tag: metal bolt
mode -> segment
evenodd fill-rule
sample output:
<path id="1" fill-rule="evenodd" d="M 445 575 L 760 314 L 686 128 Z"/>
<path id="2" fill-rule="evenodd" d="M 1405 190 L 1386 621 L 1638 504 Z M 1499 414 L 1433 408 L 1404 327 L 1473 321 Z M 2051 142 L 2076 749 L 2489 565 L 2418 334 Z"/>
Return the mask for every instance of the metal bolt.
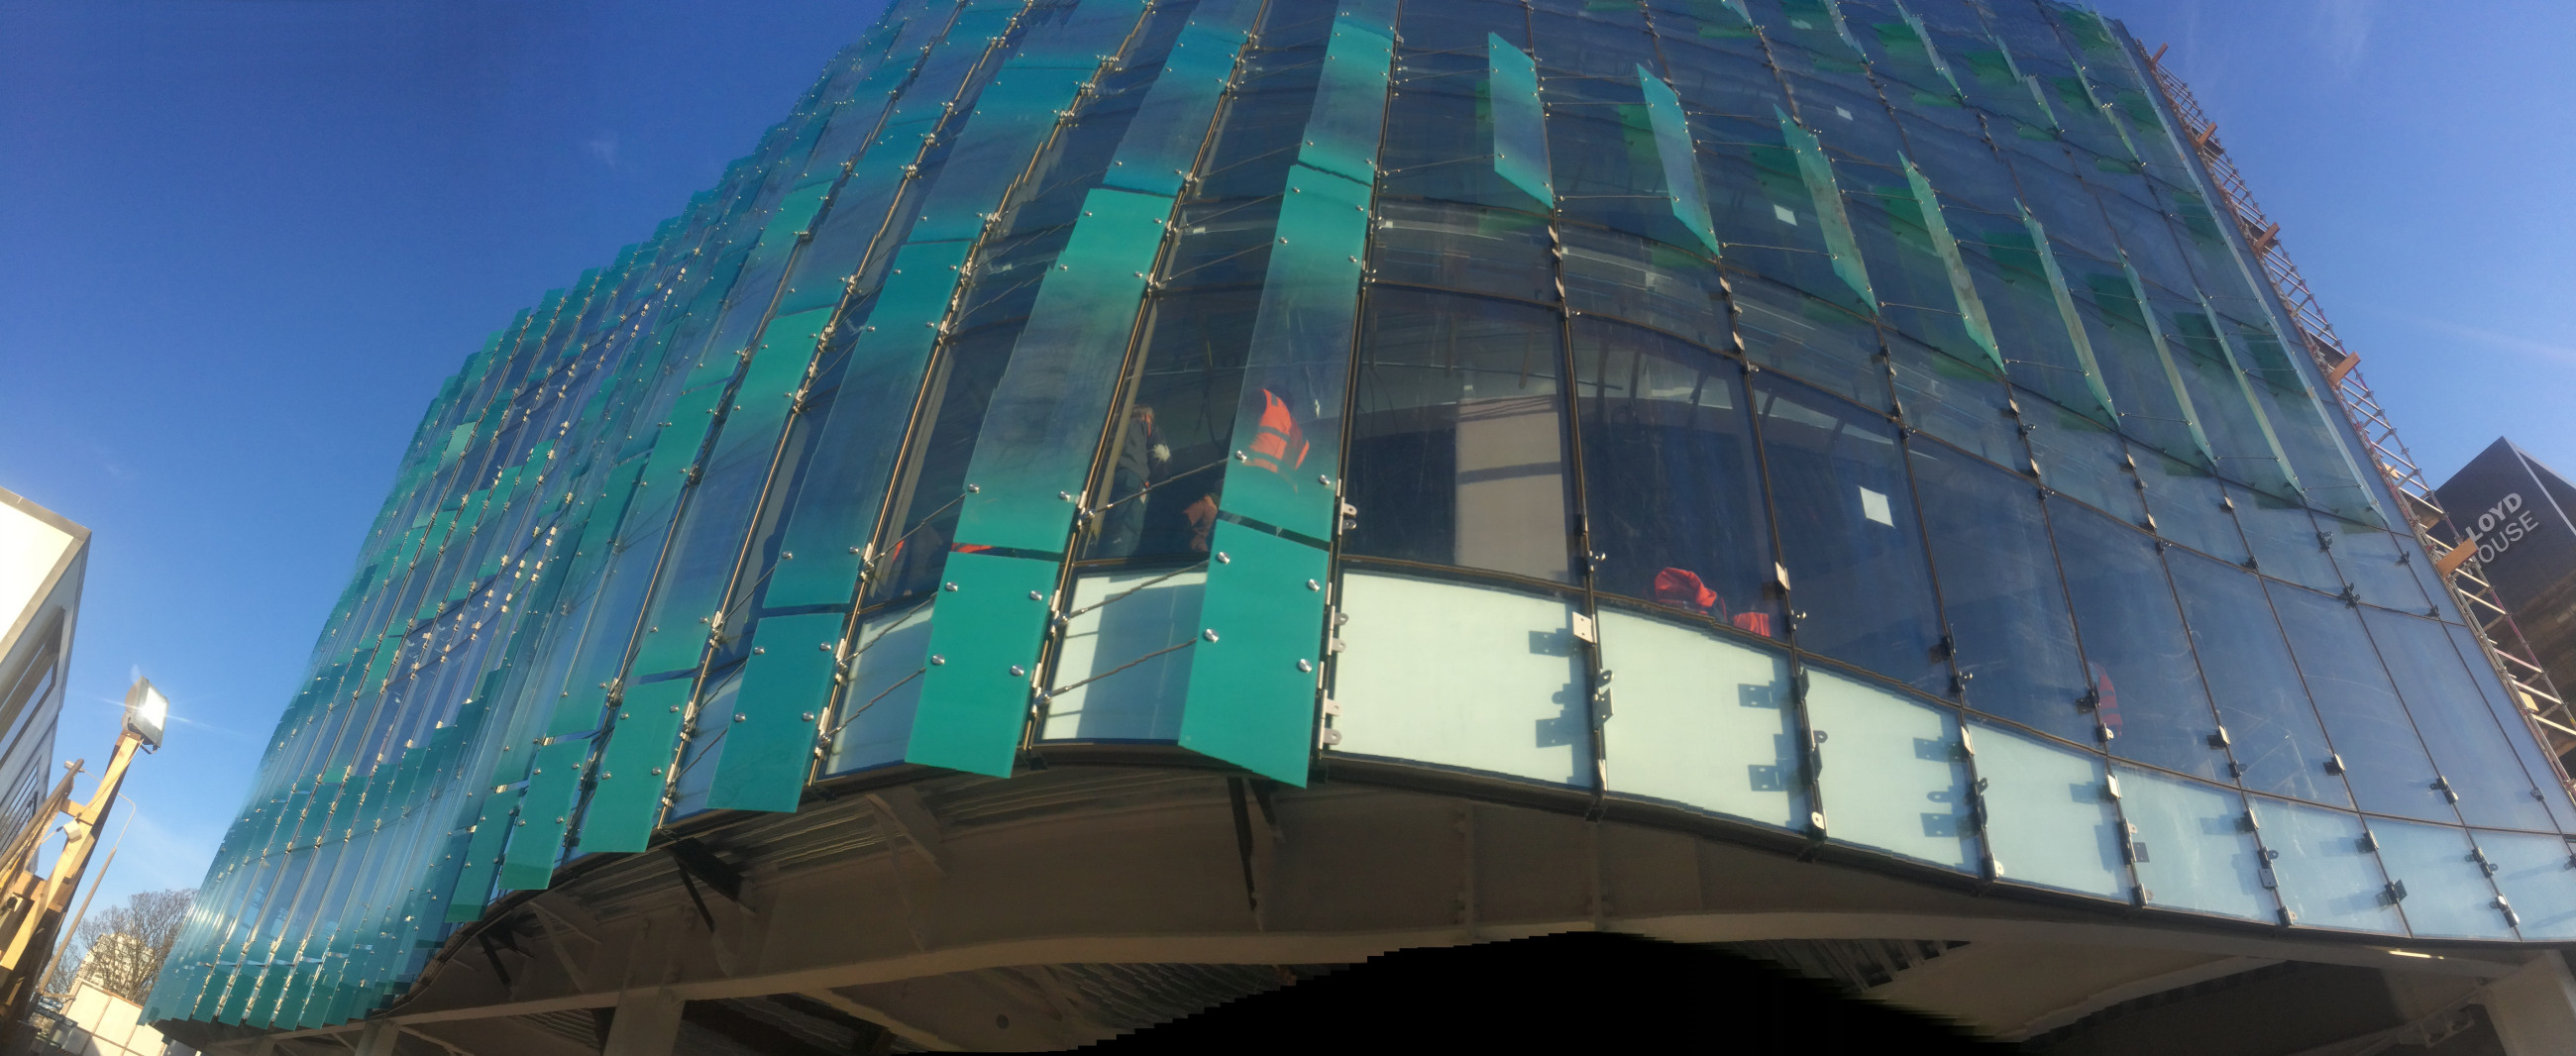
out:
<path id="1" fill-rule="evenodd" d="M 1028 596 L 1030 600 L 1042 600 L 1042 594 L 1038 591 L 1033 590 L 1028 592 Z"/>
<path id="2" fill-rule="evenodd" d="M 1230 563 L 1230 556 L 1224 552 L 1216 552 L 1215 557 L 1218 563 Z"/>
<path id="3" fill-rule="evenodd" d="M 812 712 L 806 712 L 801 715 L 803 721 L 811 722 L 816 720 L 816 714 Z"/>
<path id="4" fill-rule="evenodd" d="M 935 666 L 944 665 L 945 661 L 943 656 L 934 653 L 929 659 L 931 664 Z"/>
<path id="5" fill-rule="evenodd" d="M 1216 642 L 1220 639 L 1217 631 L 1212 628 L 1203 630 L 1203 637 L 1210 642 Z"/>
<path id="6" fill-rule="evenodd" d="M 1313 579 L 1310 579 L 1305 582 L 1310 591 L 1320 591 L 1320 585 L 1318 581 Z"/>
<path id="7" fill-rule="evenodd" d="M 747 721 L 747 715 L 742 713 L 736 713 L 733 718 L 733 721 L 738 722 L 743 722 Z"/>
<path id="8" fill-rule="evenodd" d="M 1311 661 L 1302 658 L 1296 661 L 1296 666 L 1299 671 L 1304 672 L 1310 672 L 1313 668 Z"/>
<path id="9" fill-rule="evenodd" d="M 943 584 L 943 589 L 948 592 L 956 592 L 960 588 L 952 581 Z"/>
<path id="10" fill-rule="evenodd" d="M 1020 665 L 1011 665 L 1008 670 L 1012 676 L 1018 677 L 1025 676 L 1026 672 L 1024 667 Z"/>

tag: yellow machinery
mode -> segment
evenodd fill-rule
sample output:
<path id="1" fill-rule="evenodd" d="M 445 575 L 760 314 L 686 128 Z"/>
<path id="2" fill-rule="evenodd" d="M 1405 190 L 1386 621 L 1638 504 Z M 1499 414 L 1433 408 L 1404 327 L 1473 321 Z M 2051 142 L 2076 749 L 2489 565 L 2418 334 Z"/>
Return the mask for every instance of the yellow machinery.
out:
<path id="1" fill-rule="evenodd" d="M 125 722 L 107 766 L 87 801 L 74 802 L 69 798 L 82 764 L 73 762 L 48 796 L 0 852 L 0 943 L 0 1020 L 11 1034 L 18 1034 L 53 955 L 64 912 L 80 882 L 128 768 L 138 750 L 158 749 L 167 715 L 167 700 L 146 680 L 138 678 L 127 694 Z M 58 815 L 67 816 L 62 828 L 66 841 L 48 876 L 36 873 L 36 852 L 51 834 Z"/>

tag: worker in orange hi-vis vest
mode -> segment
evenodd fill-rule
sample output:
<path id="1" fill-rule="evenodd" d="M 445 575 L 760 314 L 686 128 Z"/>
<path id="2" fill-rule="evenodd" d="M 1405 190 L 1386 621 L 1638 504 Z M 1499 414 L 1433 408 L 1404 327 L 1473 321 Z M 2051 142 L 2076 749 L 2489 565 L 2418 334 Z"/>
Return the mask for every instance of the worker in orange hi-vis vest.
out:
<path id="1" fill-rule="evenodd" d="M 1285 479 L 1290 471 L 1300 468 L 1311 449 L 1287 403 L 1266 387 L 1262 392 L 1264 404 L 1255 435 L 1243 460 L 1245 464 L 1278 473 Z M 1211 492 L 1190 505 L 1184 512 L 1192 528 L 1191 546 L 1194 551 L 1206 552 L 1218 511 L 1218 496 Z"/>
<path id="2" fill-rule="evenodd" d="M 1309 447 L 1286 402 L 1271 390 L 1263 389 L 1264 406 L 1247 464 L 1284 474 L 1301 467 Z"/>

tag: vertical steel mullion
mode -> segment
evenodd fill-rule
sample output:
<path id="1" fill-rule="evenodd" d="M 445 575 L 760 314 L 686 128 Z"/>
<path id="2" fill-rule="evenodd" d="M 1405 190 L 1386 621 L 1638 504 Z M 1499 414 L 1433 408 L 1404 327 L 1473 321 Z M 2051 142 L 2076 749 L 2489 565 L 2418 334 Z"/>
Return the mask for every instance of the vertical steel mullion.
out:
<path id="1" fill-rule="evenodd" d="M 1568 483 L 1561 493 L 1570 508 L 1572 528 L 1566 540 L 1576 579 L 1576 602 L 1581 623 L 1589 630 L 1589 637 L 1577 633 L 1575 648 L 1584 657 L 1585 710 L 1592 791 L 1587 817 L 1597 821 L 1604 811 L 1608 794 L 1606 724 L 1611 717 L 1610 673 L 1603 664 L 1604 638 L 1599 619 L 1599 605 L 1581 427 L 1582 400 L 1579 370 L 1574 351 L 1573 316 L 1567 302 L 1564 275 L 1564 244 L 1559 226 L 1560 208 L 1553 200 L 1545 205 L 1544 222 L 1549 242 L 1550 270 L 1555 293 L 1559 423 Z M 1546 75 L 1536 60 L 1537 28 L 1530 3 L 1521 0 L 1525 38 L 1531 42 L 1534 79 L 1540 97 L 1542 168 L 1553 185 L 1553 143 L 1547 132 Z"/>

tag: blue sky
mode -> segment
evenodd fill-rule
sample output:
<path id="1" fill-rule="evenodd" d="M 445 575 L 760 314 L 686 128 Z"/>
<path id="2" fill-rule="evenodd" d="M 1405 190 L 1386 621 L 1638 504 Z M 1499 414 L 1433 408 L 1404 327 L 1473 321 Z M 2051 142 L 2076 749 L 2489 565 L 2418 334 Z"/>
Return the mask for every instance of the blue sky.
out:
<path id="1" fill-rule="evenodd" d="M 127 791 L 141 809 L 100 899 L 197 882 L 344 579 L 418 415 L 442 378 L 517 310 L 647 234 L 777 120 L 834 51 L 873 21 L 872 0 L 770 0 L 749 4 L 166 0 L 148 3 L 0 1 L 0 483 L 96 531 L 60 754 L 100 761 L 112 739 L 123 688 L 138 669 L 166 688 L 177 719 L 166 751 L 137 765 Z M 2576 265 L 2576 205 L 2561 189 L 2576 153 L 2576 68 L 2563 60 L 2576 5 L 2481 2 L 2473 19 L 2382 0 L 2106 0 L 2101 4 L 2188 79 L 2421 463 L 2437 481 L 2503 432 L 2561 470 L 2576 470 L 2576 343 L 2567 318 Z"/>

